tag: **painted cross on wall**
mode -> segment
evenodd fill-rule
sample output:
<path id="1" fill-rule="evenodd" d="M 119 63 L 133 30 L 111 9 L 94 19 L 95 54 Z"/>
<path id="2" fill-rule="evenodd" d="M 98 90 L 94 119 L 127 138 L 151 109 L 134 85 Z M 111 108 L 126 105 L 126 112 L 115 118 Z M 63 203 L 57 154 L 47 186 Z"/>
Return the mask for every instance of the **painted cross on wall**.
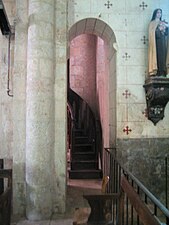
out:
<path id="1" fill-rule="evenodd" d="M 106 2 L 108 3 L 103 4 L 106 6 L 107 6 L 108 10 L 110 7 L 111 5 L 112 7 L 112 2 L 111 4 L 109 0 Z"/>
<path id="2" fill-rule="evenodd" d="M 146 4 L 144 3 L 146 2 L 143 2 L 138 6 L 141 8 L 143 9 L 141 10 L 146 10 L 144 9 L 149 6 Z"/>
<path id="3" fill-rule="evenodd" d="M 142 39 L 140 40 L 144 43 L 142 44 L 146 44 L 148 41 L 148 40 L 145 35 L 144 35 Z"/>
<path id="4" fill-rule="evenodd" d="M 129 133 L 130 132 L 133 130 L 129 129 L 129 126 L 126 126 L 123 130 L 123 132 L 125 132 L 127 136 Z"/>
<path id="5" fill-rule="evenodd" d="M 123 58 L 127 61 L 130 57 L 130 56 L 126 51 L 125 54 L 121 57 Z"/>
<path id="6" fill-rule="evenodd" d="M 131 94 L 128 90 L 124 90 L 126 91 L 122 93 L 123 97 L 124 95 L 126 99 L 131 96 Z"/>

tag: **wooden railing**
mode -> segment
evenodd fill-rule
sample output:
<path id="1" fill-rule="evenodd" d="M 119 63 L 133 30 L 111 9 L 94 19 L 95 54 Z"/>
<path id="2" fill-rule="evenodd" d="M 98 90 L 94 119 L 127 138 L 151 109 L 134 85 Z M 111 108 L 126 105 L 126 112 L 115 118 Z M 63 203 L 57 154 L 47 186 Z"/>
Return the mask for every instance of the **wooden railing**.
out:
<path id="1" fill-rule="evenodd" d="M 69 104 L 71 107 L 73 112 L 74 124 L 75 129 L 79 129 L 83 130 L 85 136 L 86 134 L 90 140 L 88 141 L 95 142 L 96 136 L 96 124 L 94 115 L 91 109 L 87 103 L 76 93 L 71 89 L 69 89 L 68 94 L 68 100 Z"/>
<path id="2" fill-rule="evenodd" d="M 74 141 L 75 137 L 74 136 L 74 132 L 73 132 L 75 128 L 74 125 L 75 127 L 75 119 L 73 114 L 73 110 L 70 104 L 69 103 L 68 101 L 67 106 L 67 131 L 68 145 L 69 145 L 68 148 L 71 149 L 72 147 L 73 145 L 74 147 Z"/>
<path id="3" fill-rule="evenodd" d="M 10 169 L 0 169 L 0 174 L 1 186 L 0 203 L 0 224 L 3 225 L 10 225 L 11 211 L 11 205 L 12 187 L 12 170 Z"/>
<path id="4" fill-rule="evenodd" d="M 117 225 L 121 224 L 130 225 L 142 225 L 140 224 L 149 225 L 155 225 L 164 224 L 169 225 L 169 211 L 150 191 L 132 174 L 125 169 L 119 162 L 116 158 L 116 148 L 106 148 L 104 152 L 104 163 L 103 161 L 104 169 L 103 171 L 104 175 L 109 176 L 109 183 L 107 189 L 107 193 L 117 193 L 121 192 L 122 194 L 120 202 L 121 203 L 116 202 L 113 206 L 112 212 L 113 216 L 112 215 L 113 220 L 112 223 Z M 119 205 L 120 204 L 120 214 L 119 211 Z"/>
<path id="5" fill-rule="evenodd" d="M 169 182 L 168 178 L 169 174 L 169 155 L 166 155 L 165 158 L 165 191 L 166 199 L 165 197 L 166 202 L 165 203 L 167 208 L 169 208 L 168 202 L 169 192 Z"/>

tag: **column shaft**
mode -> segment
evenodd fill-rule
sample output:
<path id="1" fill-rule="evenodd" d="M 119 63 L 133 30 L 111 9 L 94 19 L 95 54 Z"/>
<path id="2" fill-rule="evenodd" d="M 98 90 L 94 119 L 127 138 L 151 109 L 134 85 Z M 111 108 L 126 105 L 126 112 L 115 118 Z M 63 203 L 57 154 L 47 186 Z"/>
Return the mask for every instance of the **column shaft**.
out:
<path id="1" fill-rule="evenodd" d="M 27 70 L 27 92 L 26 103 L 27 107 L 26 118 L 26 173 L 27 195 L 27 207 L 26 211 L 28 219 L 33 220 L 49 219 L 52 212 L 52 167 L 52 153 L 54 149 L 54 74 L 54 0 L 47 1 L 43 0 L 29 0 L 29 16 L 28 39 Z"/>

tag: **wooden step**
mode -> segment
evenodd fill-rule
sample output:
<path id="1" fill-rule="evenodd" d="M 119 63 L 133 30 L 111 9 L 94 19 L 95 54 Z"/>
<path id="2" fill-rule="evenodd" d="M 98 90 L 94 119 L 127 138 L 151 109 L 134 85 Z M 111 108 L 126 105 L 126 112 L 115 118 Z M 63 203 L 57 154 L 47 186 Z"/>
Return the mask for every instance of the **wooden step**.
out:
<path id="1" fill-rule="evenodd" d="M 88 138 L 87 136 L 76 136 L 75 139 L 75 144 L 78 144 L 89 143 Z"/>
<path id="2" fill-rule="evenodd" d="M 87 170 L 91 169 L 95 169 L 94 170 L 98 169 L 98 161 L 92 160 L 84 160 L 86 161 L 78 160 L 80 161 L 75 161 L 71 162 L 71 169 L 74 170 L 84 170 L 89 169 Z"/>
<path id="3" fill-rule="evenodd" d="M 92 160 L 96 160 L 96 156 L 94 152 L 89 152 L 85 151 L 87 152 L 78 152 L 72 153 L 72 156 L 71 156 L 74 162 L 75 161 L 81 161 Z"/>
<path id="4" fill-rule="evenodd" d="M 78 136 L 82 137 L 80 136 L 84 136 L 84 130 L 82 129 L 74 129 L 73 132 L 74 132 L 76 137 Z"/>
<path id="5" fill-rule="evenodd" d="M 98 169 L 99 170 L 70 170 L 69 173 L 69 178 L 72 179 L 101 179 L 103 175 L 102 176 L 102 171 Z"/>
<path id="6" fill-rule="evenodd" d="M 74 152 L 94 152 L 94 148 L 93 144 L 83 143 L 85 144 L 75 144 L 74 148 Z"/>

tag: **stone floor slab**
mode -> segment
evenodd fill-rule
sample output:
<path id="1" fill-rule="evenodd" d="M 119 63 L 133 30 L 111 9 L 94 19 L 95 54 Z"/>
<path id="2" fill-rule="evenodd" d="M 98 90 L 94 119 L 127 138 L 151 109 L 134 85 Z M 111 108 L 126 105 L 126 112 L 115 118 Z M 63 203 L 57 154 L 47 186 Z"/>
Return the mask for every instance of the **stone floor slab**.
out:
<path id="1" fill-rule="evenodd" d="M 26 220 L 23 220 L 17 223 L 11 223 L 11 225 L 73 225 L 73 219 L 59 219 L 55 220 L 41 221 L 35 222 L 34 220 L 34 222 Z"/>
<path id="2" fill-rule="evenodd" d="M 50 222 L 50 220 L 44 221 L 36 221 L 38 222 L 34 221 L 22 220 L 16 223 L 11 223 L 11 225 L 50 225 L 51 220 Z"/>
<path id="3" fill-rule="evenodd" d="M 86 218 L 87 217 L 83 218 L 84 214 L 88 216 L 90 211 L 88 203 L 83 197 L 84 194 L 94 194 L 98 191 L 101 190 L 101 180 L 69 180 L 68 184 L 67 185 L 67 190 L 66 211 L 65 215 L 53 215 L 51 219 L 51 220 L 42 221 L 38 221 L 34 222 L 23 219 L 16 223 L 16 222 L 11 223 L 11 225 L 73 225 L 73 221 L 79 221 L 86 219 Z M 81 210 L 85 211 L 87 213 L 81 213 L 80 214 Z M 15 221 L 17 220 L 12 220 Z"/>

